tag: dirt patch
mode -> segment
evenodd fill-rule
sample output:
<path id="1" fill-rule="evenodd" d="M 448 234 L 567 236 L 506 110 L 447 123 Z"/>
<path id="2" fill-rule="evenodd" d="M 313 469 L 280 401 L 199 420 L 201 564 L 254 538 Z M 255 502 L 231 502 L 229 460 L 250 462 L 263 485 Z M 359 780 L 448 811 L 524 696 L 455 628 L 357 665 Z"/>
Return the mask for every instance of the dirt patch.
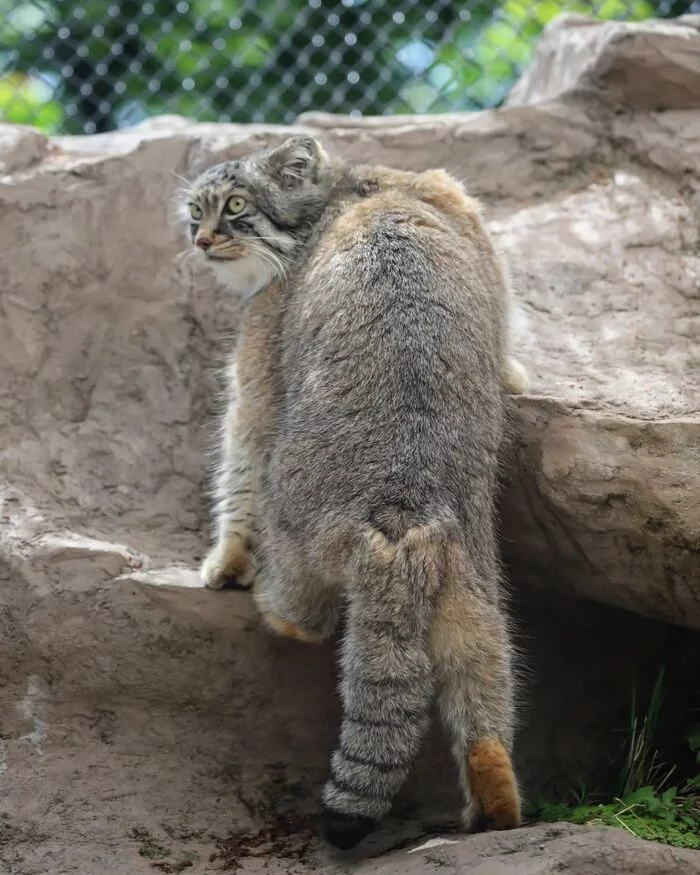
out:
<path id="1" fill-rule="evenodd" d="M 216 840 L 217 851 L 208 858 L 211 863 L 217 863 L 223 871 L 235 872 L 240 868 L 242 861 L 248 858 L 275 858 L 286 861 L 294 861 L 307 866 L 313 866 L 313 851 L 317 842 L 316 833 L 316 818 L 311 815 L 302 815 L 290 812 L 286 815 L 278 815 L 270 826 L 251 834 L 241 833 L 231 833 L 227 838 Z"/>

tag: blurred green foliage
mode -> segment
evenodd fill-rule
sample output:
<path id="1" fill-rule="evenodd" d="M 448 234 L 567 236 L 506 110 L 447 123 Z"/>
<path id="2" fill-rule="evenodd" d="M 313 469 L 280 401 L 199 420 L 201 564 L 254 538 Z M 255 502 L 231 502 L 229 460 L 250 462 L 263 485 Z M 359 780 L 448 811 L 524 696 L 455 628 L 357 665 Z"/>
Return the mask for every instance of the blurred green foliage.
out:
<path id="1" fill-rule="evenodd" d="M 656 15 L 677 15 L 690 10 L 692 0 L 603 0 L 597 3 L 575 0 L 461 0 L 217 0 L 0 0 L 0 120 L 34 124 L 48 131 L 76 133 L 107 130 L 133 123 L 156 113 L 173 112 L 203 120 L 289 122 L 306 109 L 373 114 L 467 110 L 499 105 L 528 61 L 543 26 L 563 12 L 575 12 L 610 19 L 637 20 Z"/>

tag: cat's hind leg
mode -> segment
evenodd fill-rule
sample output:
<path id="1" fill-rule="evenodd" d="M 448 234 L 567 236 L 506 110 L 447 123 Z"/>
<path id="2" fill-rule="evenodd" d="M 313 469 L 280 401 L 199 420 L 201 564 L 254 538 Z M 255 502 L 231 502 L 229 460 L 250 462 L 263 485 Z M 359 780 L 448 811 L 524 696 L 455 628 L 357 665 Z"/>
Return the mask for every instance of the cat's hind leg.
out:
<path id="1" fill-rule="evenodd" d="M 472 587 L 468 580 L 447 581 L 439 602 L 431 634 L 431 646 L 441 717 L 452 739 L 452 749 L 459 771 L 464 800 L 463 820 L 466 828 L 471 829 L 481 822 L 492 828 L 504 829 L 517 827 L 521 820 L 519 791 L 511 760 L 514 718 L 514 685 L 512 667 L 512 651 L 505 617 L 500 607 L 487 599 L 478 583 Z"/>
<path id="2" fill-rule="evenodd" d="M 340 588 L 337 583 L 327 581 L 311 571 L 302 550 L 292 543 L 290 539 L 286 539 L 283 547 L 277 542 L 274 549 L 265 551 L 265 579 L 257 581 L 254 588 L 254 598 L 264 620 L 268 627 L 280 635 L 309 643 L 318 643 L 329 637 L 337 625 L 340 609 Z"/>

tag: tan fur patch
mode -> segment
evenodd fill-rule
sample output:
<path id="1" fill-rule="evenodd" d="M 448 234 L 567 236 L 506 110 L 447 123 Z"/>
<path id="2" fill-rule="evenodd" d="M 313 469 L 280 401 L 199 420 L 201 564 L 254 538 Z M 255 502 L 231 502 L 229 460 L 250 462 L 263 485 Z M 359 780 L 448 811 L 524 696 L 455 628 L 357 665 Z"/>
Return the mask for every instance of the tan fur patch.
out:
<path id="1" fill-rule="evenodd" d="M 461 581 L 478 580 L 478 575 L 473 565 L 457 546 L 452 546 L 447 552 L 447 562 L 443 580 L 443 591 L 440 595 L 430 633 L 430 645 L 434 663 L 448 670 L 460 673 L 463 666 L 469 665 L 471 674 L 475 674 L 482 686 L 488 686 L 489 678 L 493 676 L 494 664 L 500 660 L 507 643 L 499 623 L 500 616 L 479 595 L 478 591 L 462 585 Z"/>
<path id="2" fill-rule="evenodd" d="M 323 636 L 313 634 L 308 632 L 300 627 L 273 614 L 267 613 L 262 615 L 269 627 L 282 637 L 286 637 L 306 643 L 319 643 L 323 640 Z"/>
<path id="3" fill-rule="evenodd" d="M 276 408 L 278 349 L 281 314 L 282 286 L 278 283 L 274 283 L 252 299 L 243 314 L 236 359 L 237 378 L 239 395 L 238 400 L 237 432 L 231 438 L 239 444 L 245 437 L 253 487 L 258 488 L 258 478 L 262 463 L 263 450 L 272 427 Z"/>
<path id="4" fill-rule="evenodd" d="M 389 542 L 385 536 L 379 531 L 373 531 L 369 537 L 370 545 L 372 553 L 372 557 L 381 567 L 387 567 L 395 561 L 396 557 L 396 546 Z"/>
<path id="5" fill-rule="evenodd" d="M 521 822 L 520 800 L 510 756 L 501 742 L 494 738 L 483 738 L 474 743 L 470 748 L 467 764 L 472 790 L 480 802 L 484 816 L 497 829 L 508 829 L 518 827 Z"/>

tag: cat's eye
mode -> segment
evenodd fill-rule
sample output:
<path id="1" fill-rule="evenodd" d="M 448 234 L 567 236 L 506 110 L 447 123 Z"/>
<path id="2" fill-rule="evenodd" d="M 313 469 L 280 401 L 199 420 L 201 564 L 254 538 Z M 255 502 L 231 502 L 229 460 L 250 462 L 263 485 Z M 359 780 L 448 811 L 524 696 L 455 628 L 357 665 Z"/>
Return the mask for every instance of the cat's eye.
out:
<path id="1" fill-rule="evenodd" d="M 203 213 L 202 209 L 198 205 L 194 204 L 190 204 L 190 215 L 193 221 L 198 222 L 202 219 Z"/>
<path id="2" fill-rule="evenodd" d="M 239 196 L 231 196 L 226 203 L 225 211 L 232 216 L 242 212 L 246 205 L 245 199 Z"/>

